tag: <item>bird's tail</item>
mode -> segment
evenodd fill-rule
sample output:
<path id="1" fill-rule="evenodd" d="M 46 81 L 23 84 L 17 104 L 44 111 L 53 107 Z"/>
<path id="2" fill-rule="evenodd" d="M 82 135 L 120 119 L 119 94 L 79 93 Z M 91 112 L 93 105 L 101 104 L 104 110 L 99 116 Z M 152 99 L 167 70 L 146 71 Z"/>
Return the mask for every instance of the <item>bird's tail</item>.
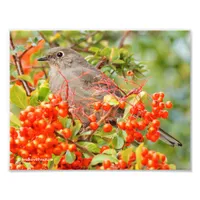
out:
<path id="1" fill-rule="evenodd" d="M 161 140 L 167 144 L 174 147 L 175 146 L 182 146 L 182 143 L 169 134 L 165 131 L 163 129 L 159 128 L 160 136 L 160 140 Z"/>

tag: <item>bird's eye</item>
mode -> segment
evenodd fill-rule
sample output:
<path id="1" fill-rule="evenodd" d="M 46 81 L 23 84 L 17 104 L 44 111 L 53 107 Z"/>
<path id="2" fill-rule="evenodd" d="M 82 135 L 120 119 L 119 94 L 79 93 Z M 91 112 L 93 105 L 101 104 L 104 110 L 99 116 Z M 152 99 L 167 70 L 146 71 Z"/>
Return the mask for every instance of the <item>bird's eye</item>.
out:
<path id="1" fill-rule="evenodd" d="M 57 53 L 57 57 L 61 57 L 65 54 L 64 53 L 60 51 L 60 52 Z"/>

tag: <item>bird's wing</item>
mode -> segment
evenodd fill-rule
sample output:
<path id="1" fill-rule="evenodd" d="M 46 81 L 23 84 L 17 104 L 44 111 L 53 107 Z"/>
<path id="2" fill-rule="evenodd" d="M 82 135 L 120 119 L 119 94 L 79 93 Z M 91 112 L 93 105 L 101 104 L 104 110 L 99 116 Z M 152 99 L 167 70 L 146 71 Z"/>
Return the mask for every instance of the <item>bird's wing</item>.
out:
<path id="1" fill-rule="evenodd" d="M 182 143 L 169 134 L 165 131 L 163 129 L 159 128 L 160 136 L 160 140 L 161 140 L 169 145 L 174 147 L 175 146 L 182 146 Z"/>

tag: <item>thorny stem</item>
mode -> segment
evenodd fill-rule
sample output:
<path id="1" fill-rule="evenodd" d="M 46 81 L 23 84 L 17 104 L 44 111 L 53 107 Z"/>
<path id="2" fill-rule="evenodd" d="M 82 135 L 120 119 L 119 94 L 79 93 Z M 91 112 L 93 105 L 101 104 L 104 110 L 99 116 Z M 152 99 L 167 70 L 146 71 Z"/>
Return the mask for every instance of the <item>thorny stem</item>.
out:
<path id="1" fill-rule="evenodd" d="M 16 52 L 13 56 L 14 60 L 17 70 L 18 75 L 23 75 L 24 73 L 21 63 L 21 61 L 20 57 L 17 56 L 17 54 Z M 21 81 L 24 88 L 26 92 L 26 95 L 29 96 L 31 95 L 31 91 L 32 91 L 27 82 L 28 81 L 23 80 L 19 80 Z M 10 35 L 10 45 L 12 50 L 15 50 L 15 46 L 12 39 L 11 32 Z"/>

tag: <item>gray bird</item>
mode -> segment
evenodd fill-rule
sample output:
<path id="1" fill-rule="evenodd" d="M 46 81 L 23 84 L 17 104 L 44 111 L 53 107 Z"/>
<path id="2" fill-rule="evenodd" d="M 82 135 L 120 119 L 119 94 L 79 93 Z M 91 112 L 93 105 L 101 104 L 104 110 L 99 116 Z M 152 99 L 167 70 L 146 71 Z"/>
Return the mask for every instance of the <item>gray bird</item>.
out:
<path id="1" fill-rule="evenodd" d="M 67 99 L 70 106 L 74 108 L 73 114 L 81 120 L 85 118 L 84 113 L 89 114 L 90 106 L 93 102 L 97 101 L 102 100 L 105 95 L 109 93 L 115 94 L 117 97 L 122 95 L 115 85 L 112 80 L 105 75 L 99 70 L 92 66 L 77 52 L 70 48 L 55 47 L 50 49 L 47 53 L 45 57 L 39 58 L 38 61 L 46 61 L 50 64 L 49 78 L 50 90 L 54 93 L 60 93 L 63 99 Z M 172 146 L 182 146 L 181 142 L 176 139 L 160 128 L 159 131 L 161 135 L 160 139 L 166 143 Z"/>

